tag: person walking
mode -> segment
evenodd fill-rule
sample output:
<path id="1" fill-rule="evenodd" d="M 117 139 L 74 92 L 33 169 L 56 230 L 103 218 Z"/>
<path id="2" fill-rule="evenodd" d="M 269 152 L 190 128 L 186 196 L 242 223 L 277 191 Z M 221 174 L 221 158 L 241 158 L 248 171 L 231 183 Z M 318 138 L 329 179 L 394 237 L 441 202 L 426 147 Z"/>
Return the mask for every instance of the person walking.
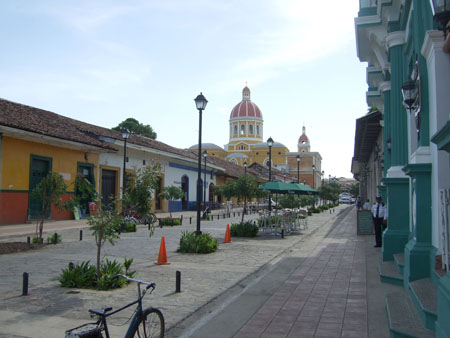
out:
<path id="1" fill-rule="evenodd" d="M 381 247 L 382 245 L 382 237 L 383 225 L 385 214 L 385 205 L 382 201 L 381 195 L 377 195 L 376 198 L 376 203 L 373 205 L 371 210 L 372 214 L 375 233 L 375 243 L 374 247 Z"/>

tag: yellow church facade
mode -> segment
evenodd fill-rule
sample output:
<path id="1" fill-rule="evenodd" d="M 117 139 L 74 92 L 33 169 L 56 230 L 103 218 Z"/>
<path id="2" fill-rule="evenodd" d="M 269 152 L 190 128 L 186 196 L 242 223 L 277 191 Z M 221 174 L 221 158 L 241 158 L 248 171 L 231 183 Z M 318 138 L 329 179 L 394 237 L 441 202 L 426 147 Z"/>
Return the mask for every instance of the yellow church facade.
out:
<path id="1" fill-rule="evenodd" d="M 265 166 L 269 165 L 269 149 L 267 142 L 264 138 L 264 122 L 262 113 L 260 109 L 251 99 L 251 94 L 250 89 L 246 86 L 242 91 L 242 100 L 231 110 L 229 122 L 229 142 L 222 148 L 212 143 L 202 143 L 202 150 L 206 150 L 209 156 L 215 156 L 232 162 L 239 165 L 258 163 Z M 290 152 L 286 146 L 278 142 L 274 142 L 272 146 L 271 153 L 272 166 L 285 172 L 293 180 L 297 180 L 300 175 L 301 181 L 317 188 L 321 181 L 321 155 L 317 152 L 311 152 L 309 140 L 305 133 L 305 127 L 303 127 L 302 134 L 299 139 L 297 152 Z M 189 148 L 192 150 L 198 149 L 197 144 Z M 297 155 L 301 157 L 298 165 L 297 163 Z"/>

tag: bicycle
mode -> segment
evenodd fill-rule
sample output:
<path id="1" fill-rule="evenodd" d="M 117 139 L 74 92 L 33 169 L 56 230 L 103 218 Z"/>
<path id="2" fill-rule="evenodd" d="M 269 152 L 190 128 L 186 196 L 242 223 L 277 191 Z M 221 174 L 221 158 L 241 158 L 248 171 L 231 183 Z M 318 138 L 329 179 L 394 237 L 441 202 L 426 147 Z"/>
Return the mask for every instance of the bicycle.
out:
<path id="1" fill-rule="evenodd" d="M 162 312 L 158 309 L 153 307 L 149 307 L 143 310 L 142 307 L 142 299 L 150 288 L 152 293 L 155 288 L 155 283 L 151 283 L 139 280 L 133 279 L 123 275 L 117 275 L 112 278 L 123 278 L 131 282 L 136 282 L 138 286 L 138 298 L 134 301 L 113 311 L 113 307 L 109 307 L 98 309 L 88 309 L 92 317 L 98 317 L 96 322 L 87 323 L 69 330 L 65 331 L 65 338 L 103 338 L 102 332 L 105 332 L 106 338 L 110 338 L 107 322 L 107 317 L 115 314 L 133 305 L 137 304 L 136 310 L 124 338 L 138 337 L 141 338 L 164 338 L 165 324 Z M 141 290 L 141 284 L 146 285 L 145 290 Z"/>

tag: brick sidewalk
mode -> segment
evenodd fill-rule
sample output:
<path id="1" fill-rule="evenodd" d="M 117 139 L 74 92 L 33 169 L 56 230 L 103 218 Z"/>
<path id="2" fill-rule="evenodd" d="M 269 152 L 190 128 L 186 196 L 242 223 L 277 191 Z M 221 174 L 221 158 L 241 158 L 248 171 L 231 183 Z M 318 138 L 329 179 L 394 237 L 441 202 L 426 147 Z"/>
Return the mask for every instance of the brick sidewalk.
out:
<path id="1" fill-rule="evenodd" d="M 353 211 L 342 215 L 328 231 L 318 235 L 314 242 L 308 247 L 298 245 L 298 252 L 292 251 L 292 255 L 281 262 L 265 277 L 246 291 L 237 299 L 211 320 L 187 337 L 209 337 L 219 327 L 223 330 L 220 334 L 216 333 L 213 337 L 256 338 L 306 338 L 353 337 L 362 338 L 369 337 L 368 295 L 366 275 L 366 255 L 379 254 L 372 248 L 373 236 L 356 236 L 355 217 Z M 389 337 L 389 332 L 382 328 L 374 335 L 378 337 Z M 245 303 L 254 302 L 259 304 L 252 307 Z"/>
<path id="2" fill-rule="evenodd" d="M 341 221 L 325 238 L 324 247 L 318 249 L 318 253 L 307 258 L 287 279 L 280 287 L 235 336 L 237 338 L 260 337 L 264 338 L 285 337 L 291 338 L 315 337 L 354 337 L 363 338 L 368 336 L 368 323 L 366 289 L 366 274 L 365 241 L 355 235 L 355 229 L 350 222 Z M 354 217 L 353 213 L 347 217 Z"/>

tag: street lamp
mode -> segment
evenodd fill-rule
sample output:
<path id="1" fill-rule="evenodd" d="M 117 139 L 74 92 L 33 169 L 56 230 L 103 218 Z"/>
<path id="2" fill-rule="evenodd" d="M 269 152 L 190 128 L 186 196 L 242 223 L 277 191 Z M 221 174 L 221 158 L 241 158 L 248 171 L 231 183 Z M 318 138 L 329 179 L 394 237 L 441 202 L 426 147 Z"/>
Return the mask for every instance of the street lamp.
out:
<path id="1" fill-rule="evenodd" d="M 273 139 L 270 136 L 268 140 L 267 139 L 267 144 L 269 148 L 269 159 L 268 163 L 269 167 L 269 181 L 270 183 L 272 179 L 271 174 L 271 150 L 274 143 Z M 272 207 L 271 204 L 271 198 L 272 196 L 270 191 L 269 194 L 269 201 L 268 205 L 269 211 L 269 215 L 271 212 Z"/>
<path id="2" fill-rule="evenodd" d="M 312 180 L 313 178 L 313 189 L 315 189 L 315 171 L 316 167 L 315 164 L 312 164 L 313 175 Z M 315 195 L 313 198 L 313 208 L 315 208 Z"/>
<path id="3" fill-rule="evenodd" d="M 331 174 L 329 174 L 329 179 L 328 184 L 332 183 L 331 182 Z"/>
<path id="4" fill-rule="evenodd" d="M 446 37 L 448 33 L 447 31 L 449 28 L 447 27 L 450 20 L 450 0 L 432 0 L 432 4 L 434 19 L 436 21 L 440 24 L 440 29 L 444 31 L 444 36 Z"/>
<path id="5" fill-rule="evenodd" d="M 121 130 L 122 136 L 124 140 L 124 149 L 123 168 L 123 190 L 122 194 L 124 195 L 126 190 L 126 154 L 127 140 L 130 136 L 131 135 L 130 131 L 126 128 L 122 128 Z"/>
<path id="6" fill-rule="evenodd" d="M 298 155 L 296 156 L 297 164 L 297 183 L 300 183 L 299 173 L 300 165 L 301 158 L 300 155 Z"/>
<path id="7" fill-rule="evenodd" d="M 312 179 L 313 177 L 313 183 L 312 181 L 313 185 L 313 189 L 315 189 L 315 170 L 316 168 L 314 164 L 312 166 L 313 175 Z"/>
<path id="8" fill-rule="evenodd" d="M 201 155 L 202 157 L 201 148 L 202 122 L 202 111 L 205 109 L 208 102 L 201 92 L 194 100 L 197 108 L 199 112 L 199 130 L 198 153 L 198 167 L 197 190 L 197 225 L 196 234 L 197 236 L 201 235 L 200 226 L 200 215 L 202 187 L 201 180 Z"/>
<path id="9" fill-rule="evenodd" d="M 203 181 L 204 189 L 204 200 L 203 198 L 204 206 L 204 210 L 206 210 L 206 160 L 208 156 L 208 153 L 206 149 L 203 153 L 204 161 L 204 183 Z"/>
<path id="10" fill-rule="evenodd" d="M 245 176 L 247 173 L 247 167 L 248 165 L 246 160 L 244 163 Z"/>

